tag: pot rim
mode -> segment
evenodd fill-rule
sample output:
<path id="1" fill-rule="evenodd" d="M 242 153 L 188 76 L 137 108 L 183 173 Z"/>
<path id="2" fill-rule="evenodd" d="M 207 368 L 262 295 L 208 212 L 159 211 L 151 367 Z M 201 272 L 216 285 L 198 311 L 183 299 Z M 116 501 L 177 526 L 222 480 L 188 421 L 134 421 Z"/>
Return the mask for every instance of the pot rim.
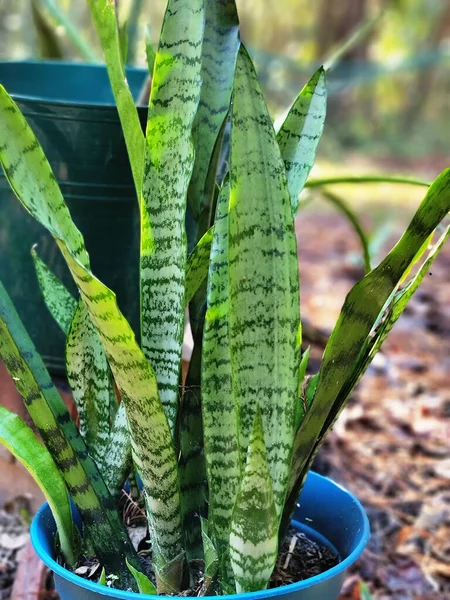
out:
<path id="1" fill-rule="evenodd" d="M 313 586 L 330 579 L 343 572 L 360 557 L 370 537 L 370 527 L 367 515 L 361 503 L 353 494 L 331 479 L 310 471 L 308 477 L 312 476 L 319 481 L 326 481 L 331 484 L 341 493 L 350 497 L 362 521 L 362 527 L 358 533 L 359 541 L 351 553 L 338 564 L 322 573 L 301 581 L 283 586 L 254 592 L 241 593 L 218 596 L 204 596 L 203 600 L 215 600 L 219 598 L 223 600 L 236 600 L 242 596 L 247 600 L 259 600 L 276 597 L 284 594 L 293 593 Z M 33 519 L 30 530 L 30 535 L 33 546 L 40 559 L 57 575 L 73 584 L 106 597 L 124 600 L 148 600 L 154 596 L 145 594 L 109 588 L 97 583 L 83 578 L 63 567 L 50 556 L 44 548 L 39 538 L 40 522 L 44 512 L 49 510 L 47 502 L 38 511 Z"/>
<path id="2" fill-rule="evenodd" d="M 34 101 L 45 105 L 80 108 L 106 110 L 116 109 L 116 104 L 114 101 L 108 102 L 92 102 L 73 100 L 47 99 L 48 98 L 30 94 L 18 93 L 10 93 L 11 97 L 15 100 L 24 101 Z M 79 61 L 51 60 L 16 59 L 11 60 L 0 60 L 0 67 L 11 65 L 28 65 L 42 67 L 58 68 L 65 69 L 69 68 L 97 70 L 107 71 L 105 63 L 99 62 L 87 63 Z M 143 73 L 148 70 L 144 67 L 134 66 L 130 67 L 125 68 L 126 73 Z M 147 105 L 140 104 L 135 106 L 139 112 L 148 110 Z"/>

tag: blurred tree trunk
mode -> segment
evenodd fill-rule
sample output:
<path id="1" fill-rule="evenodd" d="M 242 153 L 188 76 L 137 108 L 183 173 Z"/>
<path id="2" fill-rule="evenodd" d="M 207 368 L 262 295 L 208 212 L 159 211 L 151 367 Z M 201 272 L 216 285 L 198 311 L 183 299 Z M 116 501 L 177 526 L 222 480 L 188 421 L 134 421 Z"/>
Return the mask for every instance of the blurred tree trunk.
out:
<path id="1" fill-rule="evenodd" d="M 410 87 L 408 96 L 409 101 L 403 114 L 403 121 L 405 129 L 409 129 L 412 123 L 417 122 L 421 115 L 426 109 L 429 100 L 436 89 L 433 84 L 435 78 L 438 61 L 434 61 L 432 65 L 422 68 L 417 74 Z M 450 38 L 450 2 L 447 0 L 443 0 L 435 12 L 433 21 L 430 25 L 430 32 L 422 46 L 418 49 L 417 53 L 424 53 L 437 51 L 444 40 Z M 448 89 L 440 93 L 448 94 Z"/>
<path id="2" fill-rule="evenodd" d="M 318 9 L 317 24 L 317 34 L 316 41 L 318 57 L 323 58 L 337 45 L 348 37 L 351 31 L 367 16 L 368 0 L 320 0 L 317 5 Z M 346 61 L 351 61 L 367 59 L 368 53 L 368 39 L 366 39 L 346 55 Z"/>
<path id="3" fill-rule="evenodd" d="M 317 5 L 317 20 L 316 41 L 317 55 L 318 59 L 323 60 L 340 44 L 347 39 L 351 32 L 368 16 L 369 0 L 320 0 Z M 351 79 L 352 75 L 361 65 L 361 61 L 367 60 L 369 49 L 369 35 L 344 56 L 342 66 L 337 66 L 335 71 L 338 76 L 340 72 L 343 78 Z M 342 122 L 353 109 L 352 102 L 346 89 L 334 96 L 329 104 L 327 118 L 329 122 Z M 366 106 L 365 111 L 370 108 Z"/>

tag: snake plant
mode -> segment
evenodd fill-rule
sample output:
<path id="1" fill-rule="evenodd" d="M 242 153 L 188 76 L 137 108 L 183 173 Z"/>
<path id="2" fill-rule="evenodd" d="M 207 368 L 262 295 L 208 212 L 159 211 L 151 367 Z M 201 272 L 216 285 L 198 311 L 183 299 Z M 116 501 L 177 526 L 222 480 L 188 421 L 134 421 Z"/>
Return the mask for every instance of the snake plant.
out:
<path id="1" fill-rule="evenodd" d="M 0 88 L 0 160 L 11 187 L 24 207 L 53 235 L 80 293 L 73 298 L 39 257 L 39 248 L 32 249 L 36 272 L 49 310 L 67 335 L 67 376 L 78 408 L 79 428 L 75 425 L 3 288 L 0 283 L 0 353 L 45 444 L 39 447 L 25 423 L 1 408 L 0 439 L 25 463 L 47 496 L 58 526 L 59 550 L 69 568 L 82 556 L 97 556 L 107 575 L 116 575 L 116 586 L 153 593 L 178 593 L 188 585 L 192 558 L 205 560 L 205 592 L 222 594 L 260 590 L 268 585 L 282 538 L 314 456 L 379 347 L 424 276 L 450 232 L 445 228 L 424 260 L 432 236 L 450 210 L 450 170 L 444 171 L 433 183 L 401 239 L 380 264 L 364 276 L 348 294 L 316 375 L 305 379 L 308 355 L 302 348 L 296 237 L 294 227 L 299 195 L 307 181 L 324 123 L 326 103 L 326 71 L 321 67 L 301 91 L 278 132 L 274 130 L 251 59 L 239 37 L 239 24 L 234 0 L 169 0 L 157 52 L 147 47 L 152 79 L 147 126 L 144 134 L 125 77 L 114 5 L 111 0 L 88 0 L 93 20 L 101 41 L 129 155 L 141 217 L 140 274 L 141 344 L 117 305 L 115 294 L 94 275 L 82 235 L 74 223 L 40 144 L 9 94 Z M 157 588 L 149 580 L 123 526 L 117 499 L 134 466 L 142 480 Z M 189 312 L 195 345 L 185 382 L 181 374 L 181 357 L 186 308 Z M 226 123 L 231 126 L 231 141 L 222 179 L 217 178 Z M 72 524 L 69 497 L 76 505 L 83 523 L 82 540 Z M 195 222 L 188 245 L 185 222 L 187 206 Z M 409 278 L 410 267 L 421 260 L 418 270 Z"/>

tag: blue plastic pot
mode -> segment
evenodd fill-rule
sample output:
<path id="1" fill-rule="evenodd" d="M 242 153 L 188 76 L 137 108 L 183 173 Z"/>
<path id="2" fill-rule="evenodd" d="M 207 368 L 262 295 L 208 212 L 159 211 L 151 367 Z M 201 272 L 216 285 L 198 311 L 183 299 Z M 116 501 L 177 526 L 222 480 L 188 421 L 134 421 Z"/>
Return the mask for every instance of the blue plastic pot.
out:
<path id="1" fill-rule="evenodd" d="M 231 596 L 221 596 L 225 600 L 259 600 L 268 599 L 291 600 L 336 600 L 340 592 L 347 568 L 355 562 L 364 549 L 369 537 L 369 523 L 363 508 L 358 500 L 350 493 L 332 481 L 315 473 L 309 473 L 307 480 L 294 516 L 293 525 L 313 539 L 326 544 L 336 550 L 341 558 L 341 563 L 324 573 L 306 580 L 279 588 Z M 41 559 L 54 573 L 56 588 L 62 600 L 105 600 L 105 598 L 116 598 L 126 600 L 145 600 L 151 596 L 111 589 L 86 580 L 65 569 L 54 561 L 54 541 L 56 526 L 49 507 L 46 503 L 36 515 L 31 526 L 31 538 L 35 551 Z"/>

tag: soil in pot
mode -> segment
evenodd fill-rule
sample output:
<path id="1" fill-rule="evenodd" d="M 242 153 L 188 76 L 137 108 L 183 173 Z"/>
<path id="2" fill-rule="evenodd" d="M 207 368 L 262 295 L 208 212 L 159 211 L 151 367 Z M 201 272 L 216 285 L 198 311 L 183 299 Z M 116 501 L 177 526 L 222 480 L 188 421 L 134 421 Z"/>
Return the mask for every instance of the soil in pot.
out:
<path id="1" fill-rule="evenodd" d="M 339 556 L 330 547 L 311 539 L 293 527 L 291 527 L 288 532 L 280 551 L 277 563 L 269 585 L 271 589 L 305 580 L 329 570 L 340 562 Z M 150 578 L 156 583 L 151 568 L 151 554 L 149 550 L 151 546 L 146 526 L 138 521 L 127 527 L 132 540 L 141 557 L 144 569 L 147 573 L 151 572 Z M 195 584 L 190 588 L 183 591 L 180 595 L 185 597 L 202 596 L 206 591 L 203 586 L 203 572 L 204 564 L 202 560 L 191 561 L 191 570 L 194 574 Z M 101 571 L 100 564 L 94 560 L 87 559 L 81 563 L 75 571 L 79 576 L 97 582 Z M 212 595 L 210 590 L 207 595 Z"/>

